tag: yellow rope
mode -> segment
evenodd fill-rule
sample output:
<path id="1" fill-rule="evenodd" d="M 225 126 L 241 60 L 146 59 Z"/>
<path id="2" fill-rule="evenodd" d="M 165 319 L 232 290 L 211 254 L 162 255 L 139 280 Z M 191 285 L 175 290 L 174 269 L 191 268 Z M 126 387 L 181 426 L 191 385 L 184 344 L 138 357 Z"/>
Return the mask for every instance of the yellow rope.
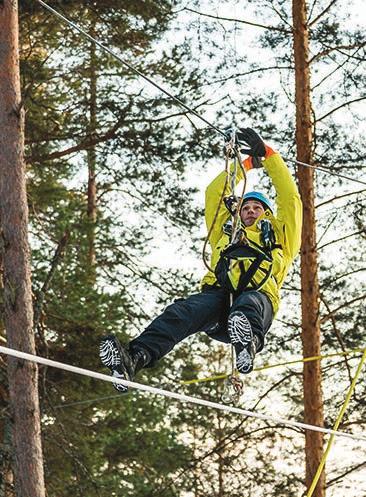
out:
<path id="1" fill-rule="evenodd" d="M 357 381 L 362 369 L 362 367 L 366 359 L 366 349 L 364 349 L 362 357 L 350 387 L 343 405 L 334 425 L 332 430 L 337 430 L 341 422 L 349 403 Z M 324 452 L 320 463 L 312 483 L 308 492 L 307 497 L 311 497 L 314 491 L 322 472 L 328 455 L 334 440 L 334 435 L 332 434 L 329 439 L 325 452 Z"/>
<path id="2" fill-rule="evenodd" d="M 265 365 L 258 368 L 253 369 L 253 372 L 256 372 L 278 367 L 291 365 L 299 363 L 310 362 L 312 361 L 325 359 L 334 357 L 343 356 L 360 353 L 365 350 L 360 348 L 347 351 L 315 356 L 299 359 L 287 362 L 273 364 L 271 365 Z M 180 381 L 180 385 L 188 385 L 198 383 L 221 380 L 228 378 L 229 374 L 219 374 L 211 377 L 199 379 L 185 380 Z"/>

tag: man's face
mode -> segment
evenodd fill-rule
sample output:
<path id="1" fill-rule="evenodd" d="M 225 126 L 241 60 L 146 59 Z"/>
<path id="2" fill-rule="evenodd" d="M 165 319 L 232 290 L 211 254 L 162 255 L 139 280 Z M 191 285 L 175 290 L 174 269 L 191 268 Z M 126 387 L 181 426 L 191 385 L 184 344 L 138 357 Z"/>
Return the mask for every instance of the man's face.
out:
<path id="1" fill-rule="evenodd" d="M 264 208 L 262 204 L 258 201 L 254 200 L 247 200 L 244 204 L 241 209 L 240 215 L 242 221 L 245 226 L 250 226 L 255 223 L 256 219 L 262 214 L 264 213 Z"/>

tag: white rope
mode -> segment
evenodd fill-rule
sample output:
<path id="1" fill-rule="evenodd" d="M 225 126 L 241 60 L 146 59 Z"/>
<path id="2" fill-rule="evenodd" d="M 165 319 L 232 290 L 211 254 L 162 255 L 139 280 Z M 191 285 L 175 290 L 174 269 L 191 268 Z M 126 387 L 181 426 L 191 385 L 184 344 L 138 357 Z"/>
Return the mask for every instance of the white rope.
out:
<path id="1" fill-rule="evenodd" d="M 0 346 L 0 353 L 41 364 L 47 366 L 53 367 L 92 378 L 113 383 L 118 383 L 131 388 L 134 388 L 154 394 L 161 395 L 181 401 L 205 406 L 223 411 L 259 419 L 270 422 L 303 429 L 320 432 L 352 439 L 366 441 L 366 435 L 354 435 L 317 426 L 275 417 L 246 410 L 201 399 L 194 397 L 165 390 L 138 383 L 120 379 L 107 375 L 44 358 L 5 347 Z"/>

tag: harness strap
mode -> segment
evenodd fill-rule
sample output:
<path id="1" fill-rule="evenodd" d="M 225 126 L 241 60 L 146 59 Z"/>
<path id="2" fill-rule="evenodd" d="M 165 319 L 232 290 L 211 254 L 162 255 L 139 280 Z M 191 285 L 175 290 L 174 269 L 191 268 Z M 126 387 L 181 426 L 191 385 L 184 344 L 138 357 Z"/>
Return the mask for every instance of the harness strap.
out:
<path id="1" fill-rule="evenodd" d="M 266 257 L 259 255 L 256 260 L 253 261 L 247 270 L 245 270 L 244 263 L 243 261 L 239 261 L 239 266 L 241 273 L 238 284 L 238 287 L 236 291 L 240 291 L 246 289 L 250 283 L 251 289 L 258 290 L 262 287 L 271 275 L 272 273 L 272 263 L 268 271 L 267 269 L 261 268 L 260 269 L 260 265 Z M 264 278 L 259 282 L 261 283 L 256 283 L 252 280 L 255 274 L 259 270 L 265 273 Z"/>
<path id="2" fill-rule="evenodd" d="M 232 244 L 222 251 L 220 259 L 216 267 L 216 276 L 221 286 L 228 288 L 232 293 L 236 294 L 247 289 L 259 290 L 265 284 L 272 274 L 273 262 L 272 253 L 263 249 L 263 247 L 252 241 L 246 244 L 238 243 Z M 230 278 L 231 271 L 237 264 L 240 274 L 236 289 Z M 259 271 L 265 276 L 258 282 L 254 282 L 254 277 Z M 245 259 L 252 259 L 247 270 L 245 267 Z M 260 267 L 264 260 L 269 263 L 269 268 Z M 278 245 L 272 248 L 281 248 Z"/>

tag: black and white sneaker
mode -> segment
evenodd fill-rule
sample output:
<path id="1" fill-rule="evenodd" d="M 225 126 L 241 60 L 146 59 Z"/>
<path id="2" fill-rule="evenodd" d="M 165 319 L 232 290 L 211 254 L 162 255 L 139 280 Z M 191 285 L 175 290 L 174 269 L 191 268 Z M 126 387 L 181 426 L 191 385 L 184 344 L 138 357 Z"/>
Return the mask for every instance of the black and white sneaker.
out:
<path id="1" fill-rule="evenodd" d="M 251 324 L 243 312 L 237 311 L 230 314 L 228 321 L 228 331 L 232 345 L 234 346 L 236 354 L 236 365 L 237 369 L 240 373 L 247 374 L 253 370 L 255 354 L 257 349 L 258 340 L 257 336 L 253 334 Z"/>
<path id="2" fill-rule="evenodd" d="M 112 376 L 118 378 L 132 381 L 134 374 L 134 366 L 132 358 L 129 352 L 119 341 L 114 335 L 110 335 L 103 338 L 100 343 L 99 354 L 102 364 L 110 369 Z M 124 393 L 128 391 L 128 387 L 118 383 L 113 383 L 114 388 L 120 393 Z"/>

